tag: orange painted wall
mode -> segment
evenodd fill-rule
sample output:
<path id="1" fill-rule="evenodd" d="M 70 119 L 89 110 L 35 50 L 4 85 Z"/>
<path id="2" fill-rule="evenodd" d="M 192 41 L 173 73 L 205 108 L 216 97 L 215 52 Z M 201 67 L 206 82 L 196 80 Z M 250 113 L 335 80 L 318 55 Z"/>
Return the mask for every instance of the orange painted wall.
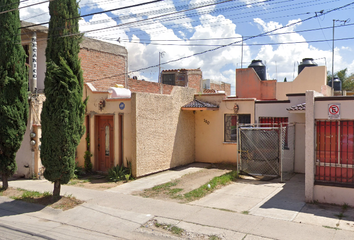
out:
<path id="1" fill-rule="evenodd" d="M 271 100 L 276 99 L 276 80 L 271 80 L 261 81 L 256 73 L 253 68 L 246 68 L 244 69 L 236 69 L 236 96 L 239 98 L 255 98 L 259 100 Z"/>

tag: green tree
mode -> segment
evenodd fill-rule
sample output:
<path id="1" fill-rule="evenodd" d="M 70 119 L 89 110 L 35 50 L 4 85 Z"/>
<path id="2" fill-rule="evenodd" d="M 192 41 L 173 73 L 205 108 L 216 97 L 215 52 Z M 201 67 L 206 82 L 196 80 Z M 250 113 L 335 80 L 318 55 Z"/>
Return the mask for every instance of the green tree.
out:
<path id="1" fill-rule="evenodd" d="M 354 91 L 354 76 L 353 72 L 350 76 L 347 76 L 347 68 L 346 68 L 339 71 L 334 74 L 334 78 L 336 78 L 336 77 L 341 80 L 342 84 L 342 90 L 353 91 Z M 327 84 L 332 78 L 332 76 L 329 71 L 327 74 Z"/>
<path id="2" fill-rule="evenodd" d="M 26 65 L 26 54 L 21 44 L 21 39 L 19 10 L 9 12 L 0 14 L 0 91 L 0 173 L 2 177 L 2 189 L 8 189 L 8 179 L 16 170 L 16 154 L 21 145 L 26 130 L 28 114 L 28 71 Z M 19 2 L 13 2 L 13 0 L 0 0 L 0 11 L 2 12 L 10 9 L 14 9 L 18 8 Z"/>
<path id="3" fill-rule="evenodd" d="M 80 50 L 81 35 L 79 35 L 79 27 L 78 22 L 79 18 L 78 3 L 74 0 L 61 0 L 59 1 L 51 1 L 49 5 L 50 18 L 46 54 L 46 62 L 47 68 L 45 78 L 45 88 L 44 92 L 46 97 L 41 115 L 42 131 L 41 159 L 45 168 L 44 177 L 48 180 L 54 183 L 53 197 L 59 197 L 61 184 L 67 184 L 74 175 L 75 161 L 75 152 L 77 147 L 84 132 L 83 122 L 86 102 L 82 102 L 83 92 L 83 76 L 78 55 Z"/>

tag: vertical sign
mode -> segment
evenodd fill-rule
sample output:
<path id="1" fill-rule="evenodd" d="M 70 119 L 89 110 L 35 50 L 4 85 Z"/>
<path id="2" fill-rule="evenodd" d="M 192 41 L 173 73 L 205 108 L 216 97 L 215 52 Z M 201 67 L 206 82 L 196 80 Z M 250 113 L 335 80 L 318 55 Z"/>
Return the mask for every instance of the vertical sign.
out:
<path id="1" fill-rule="evenodd" d="M 32 50 L 30 54 L 31 54 L 31 58 L 32 62 L 31 66 L 32 72 L 32 91 L 35 92 L 37 91 L 37 43 L 36 32 L 33 32 L 32 38 L 31 45 Z"/>
<path id="2" fill-rule="evenodd" d="M 331 119 L 340 119 L 340 104 L 338 103 L 330 103 L 332 104 L 328 104 L 328 118 Z"/>

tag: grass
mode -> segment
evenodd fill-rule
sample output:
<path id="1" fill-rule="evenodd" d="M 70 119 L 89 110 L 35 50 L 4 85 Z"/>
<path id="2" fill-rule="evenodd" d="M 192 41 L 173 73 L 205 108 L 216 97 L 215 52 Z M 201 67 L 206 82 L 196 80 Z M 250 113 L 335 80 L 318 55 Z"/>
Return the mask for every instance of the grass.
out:
<path id="1" fill-rule="evenodd" d="M 155 221 L 154 224 L 155 227 L 160 228 L 161 228 L 170 232 L 176 235 L 181 236 L 184 231 L 183 229 L 173 225 L 169 224 L 157 223 L 159 222 Z"/>
<path id="2" fill-rule="evenodd" d="M 162 194 L 174 199 L 179 199 L 182 201 L 187 202 L 199 199 L 205 196 L 221 186 L 226 185 L 235 180 L 238 176 L 237 172 L 238 171 L 234 170 L 227 173 L 217 177 L 214 177 L 212 180 L 198 188 L 182 195 L 180 192 L 184 190 L 180 188 L 172 188 L 178 185 L 179 180 L 175 180 L 170 182 L 155 186 L 153 188 L 144 190 L 142 196 L 147 197 L 153 197 Z"/>
<path id="3" fill-rule="evenodd" d="M 71 180 L 70 181 L 67 185 L 73 185 L 80 184 L 84 183 L 91 182 L 91 179 L 81 179 L 75 178 Z"/>
<path id="4" fill-rule="evenodd" d="M 184 231 L 184 230 L 178 227 L 174 226 L 170 226 L 170 230 L 173 234 L 181 236 Z"/>
<path id="5" fill-rule="evenodd" d="M 249 214 L 249 211 L 243 211 L 240 213 L 247 215 Z"/>
<path id="6" fill-rule="evenodd" d="M 334 227 L 323 225 L 324 228 L 332 229 L 337 230 L 342 230 L 340 228 Z"/>
<path id="7" fill-rule="evenodd" d="M 53 195 L 49 192 L 46 192 L 42 193 L 35 191 L 30 191 L 22 189 L 17 189 L 20 191 L 22 191 L 22 195 L 18 196 L 11 196 L 9 197 L 15 200 L 20 200 L 32 203 L 35 202 L 36 202 L 35 199 L 47 197 L 51 196 Z"/>
<path id="8" fill-rule="evenodd" d="M 221 240 L 221 238 L 215 235 L 211 235 L 210 237 L 209 235 L 209 240 Z"/>
<path id="9" fill-rule="evenodd" d="M 43 192 L 43 193 L 36 191 L 30 191 L 23 189 L 19 188 L 17 189 L 11 188 L 7 189 L 9 190 L 1 191 L 1 196 L 6 196 L 12 199 L 17 200 L 49 206 L 53 208 L 65 210 L 73 208 L 78 205 L 84 202 L 82 201 L 77 199 L 71 195 L 66 196 L 62 196 L 55 198 L 53 197 L 52 193 L 48 192 Z"/>
<path id="10" fill-rule="evenodd" d="M 185 194 L 184 193 L 184 197 L 187 201 L 191 201 L 199 199 L 214 191 L 214 190 L 220 186 L 226 185 L 235 180 L 238 176 L 237 171 L 233 171 L 217 177 L 214 177 L 212 180 L 198 188 L 189 192 Z"/>

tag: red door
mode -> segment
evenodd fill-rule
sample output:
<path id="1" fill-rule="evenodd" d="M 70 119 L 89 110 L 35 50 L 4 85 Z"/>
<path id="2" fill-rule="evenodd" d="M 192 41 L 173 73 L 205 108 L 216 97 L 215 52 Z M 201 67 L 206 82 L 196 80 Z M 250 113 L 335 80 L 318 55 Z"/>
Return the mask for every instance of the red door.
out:
<path id="1" fill-rule="evenodd" d="M 114 145 L 113 116 L 99 116 L 96 118 L 97 122 L 97 136 L 96 146 L 97 156 L 97 164 L 96 166 L 98 171 L 106 171 L 110 168 L 114 166 Z"/>

